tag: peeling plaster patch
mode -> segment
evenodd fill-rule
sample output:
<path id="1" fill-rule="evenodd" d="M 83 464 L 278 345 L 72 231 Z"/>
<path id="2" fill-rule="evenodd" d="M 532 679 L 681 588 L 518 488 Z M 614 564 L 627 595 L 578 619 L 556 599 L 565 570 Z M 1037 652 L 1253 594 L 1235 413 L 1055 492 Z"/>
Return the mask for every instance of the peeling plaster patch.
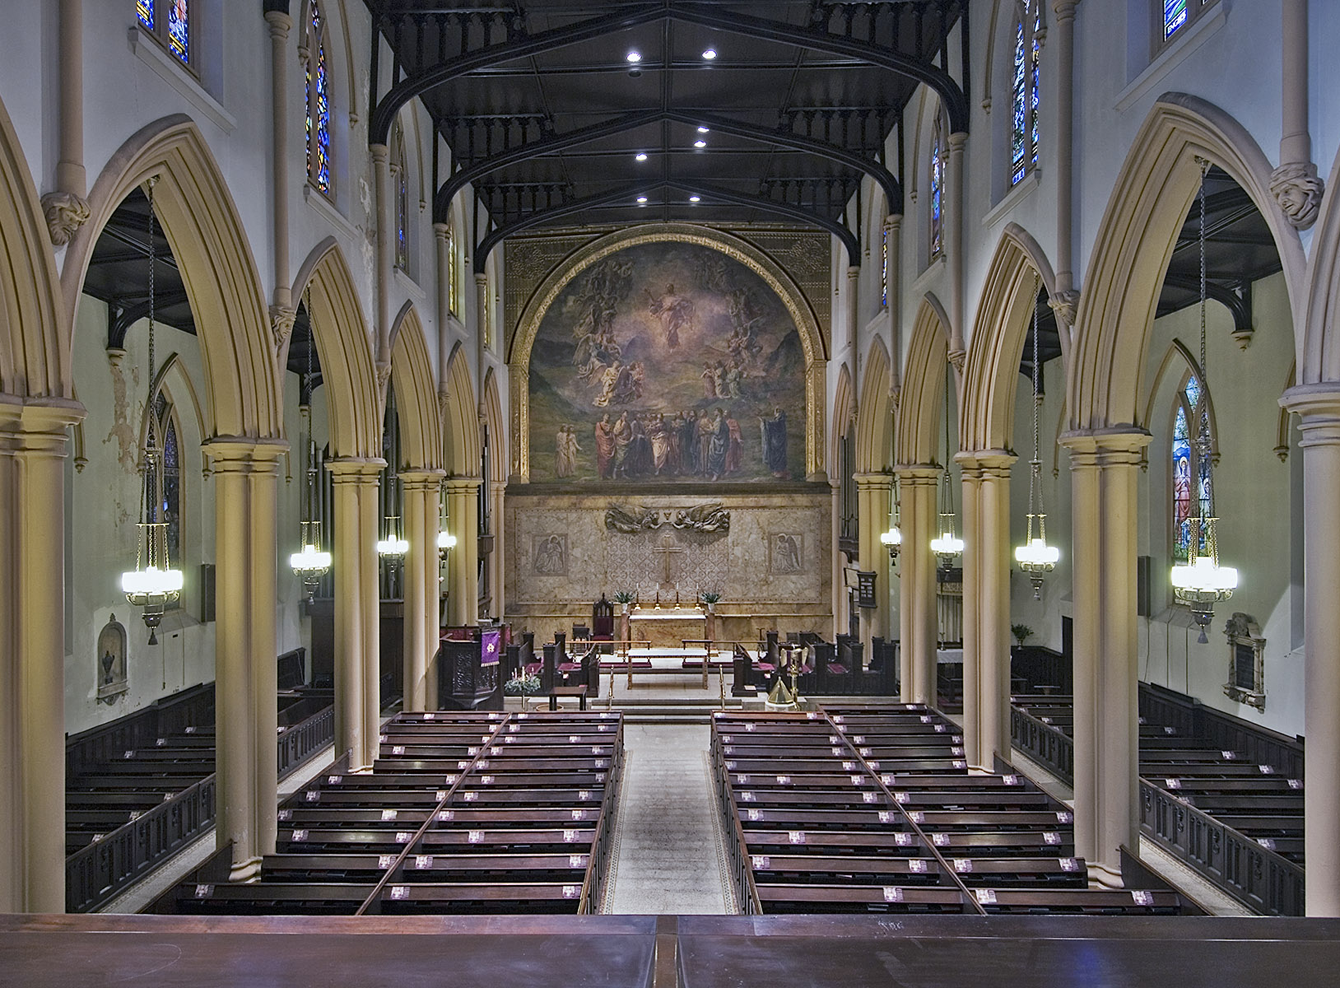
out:
<path id="1" fill-rule="evenodd" d="M 136 470 L 138 455 L 138 431 L 130 423 L 126 378 L 121 366 L 117 363 L 111 363 L 111 373 L 113 392 L 113 424 L 103 442 L 105 444 L 115 441 L 118 445 L 118 458 L 125 469 L 132 471 Z M 131 367 L 132 382 L 138 391 L 138 368 Z"/>
<path id="2" fill-rule="evenodd" d="M 366 176 L 360 176 L 358 183 L 358 198 L 361 205 L 366 216 L 371 217 L 373 213 L 372 190 Z"/>

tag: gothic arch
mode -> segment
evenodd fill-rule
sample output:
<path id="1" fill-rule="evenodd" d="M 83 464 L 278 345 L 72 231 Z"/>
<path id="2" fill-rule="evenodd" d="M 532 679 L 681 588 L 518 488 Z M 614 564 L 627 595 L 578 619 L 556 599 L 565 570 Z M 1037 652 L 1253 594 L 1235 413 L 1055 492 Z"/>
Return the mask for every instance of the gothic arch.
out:
<path id="1" fill-rule="evenodd" d="M 71 240 L 60 279 L 65 306 L 62 347 L 68 351 L 74 328 L 74 317 L 93 248 L 113 212 L 128 193 L 156 175 L 155 209 L 180 270 L 201 344 L 212 435 L 277 439 L 284 434 L 276 347 L 255 262 L 234 201 L 211 152 L 194 123 L 186 115 L 173 115 L 147 125 L 130 138 L 110 159 L 89 194 L 90 217 Z"/>
<path id="2" fill-rule="evenodd" d="M 1196 97 L 1174 93 L 1161 96 L 1139 132 L 1120 172 L 1096 238 L 1077 317 L 1067 380 L 1070 431 L 1129 428 L 1138 424 L 1141 384 L 1159 291 L 1179 231 L 1201 183 L 1195 156 L 1206 157 L 1224 170 L 1247 192 L 1270 227 L 1280 257 L 1293 316 L 1296 353 L 1302 349 L 1302 302 L 1306 263 L 1298 233 L 1290 226 L 1269 192 L 1271 166 L 1263 152 L 1243 127 L 1221 109 Z"/>
<path id="3" fill-rule="evenodd" d="M 62 308 L 58 277 L 42 210 L 35 187 L 5 107 L 0 102 L 0 392 L 25 397 L 73 398 L 72 365 L 68 322 Z"/>
<path id="4" fill-rule="evenodd" d="M 331 453 L 334 457 L 376 458 L 381 456 L 382 417 L 380 392 L 367 326 L 350 271 L 334 237 L 328 237 L 316 246 L 300 268 L 293 289 L 293 299 L 300 299 L 306 291 L 310 300 L 312 324 L 322 372 L 322 381 L 326 388 Z M 280 353 L 280 366 L 286 361 L 288 341 Z"/>
<path id="5" fill-rule="evenodd" d="M 841 477 L 841 465 L 839 459 L 842 443 L 857 416 L 857 399 L 849 369 L 845 361 L 839 369 L 832 405 L 831 424 L 832 433 L 830 438 L 829 449 L 830 464 L 829 473 L 830 477 L 837 478 Z"/>
<path id="6" fill-rule="evenodd" d="M 480 412 L 480 419 L 487 425 L 490 442 L 492 448 L 490 456 L 490 475 L 483 479 L 495 483 L 505 483 L 507 476 L 507 439 L 504 428 L 504 422 L 497 375 L 491 366 L 485 374 Z"/>
<path id="7" fill-rule="evenodd" d="M 1305 385 L 1340 380 L 1340 335 L 1332 328 L 1340 319 L 1340 209 L 1333 194 L 1323 197 L 1318 220 L 1313 231 L 1312 262 L 1307 283 L 1304 314 L 1302 352 L 1297 362 L 1297 385 Z M 1326 188 L 1333 192 L 1340 181 L 1340 153 L 1336 155 Z"/>
<path id="8" fill-rule="evenodd" d="M 464 346 L 458 342 L 451 353 L 448 363 L 448 393 L 445 412 L 444 449 L 444 465 L 449 477 L 475 478 L 479 476 L 482 456 L 475 390 L 471 379 L 468 358 Z"/>
<path id="9" fill-rule="evenodd" d="M 1174 339 L 1164 355 L 1147 396 L 1141 426 L 1147 430 L 1153 432 L 1155 407 L 1164 379 L 1170 374 L 1175 375 L 1178 382 L 1189 372 L 1199 377 L 1199 361 L 1181 340 Z M 1209 418 L 1211 442 L 1211 460 L 1217 465 L 1219 457 L 1219 433 L 1212 391 L 1206 389 L 1204 393 Z M 1142 450 L 1142 456 L 1148 457 L 1148 446 Z"/>
<path id="10" fill-rule="evenodd" d="M 392 380 L 395 390 L 403 448 L 410 470 L 436 470 L 442 467 L 442 430 L 433 371 L 421 322 L 412 302 L 406 302 L 396 317 L 391 330 L 392 358 Z"/>
<path id="11" fill-rule="evenodd" d="M 890 370 L 889 360 L 882 340 L 876 339 L 868 349 L 860 396 L 857 407 L 856 470 L 862 473 L 888 472 L 892 466 L 890 459 L 892 452 L 890 444 L 892 425 L 889 406 Z"/>
<path id="12" fill-rule="evenodd" d="M 597 239 L 554 267 L 527 301 L 507 351 L 513 443 L 513 474 L 524 481 L 529 478 L 529 372 L 531 351 L 545 313 L 567 283 L 592 264 L 620 250 L 642 243 L 678 241 L 699 244 L 721 251 L 746 266 L 765 281 L 787 308 L 800 336 L 805 359 L 806 440 L 806 479 L 823 480 L 825 409 L 827 346 L 816 315 L 800 288 L 773 259 L 745 240 L 711 228 L 681 223 L 638 225 Z"/>
<path id="13" fill-rule="evenodd" d="M 911 337 L 897 424 L 895 459 L 897 464 L 911 466 L 937 462 L 937 427 L 940 418 L 944 384 L 944 367 L 948 359 L 948 324 L 942 306 L 929 292 L 918 308 Z"/>
<path id="14" fill-rule="evenodd" d="M 1007 225 L 989 267 L 967 353 L 961 402 L 962 430 L 959 448 L 972 451 L 1003 450 L 1012 448 L 1015 403 L 1021 357 L 1031 328 L 1031 318 L 1036 302 L 1035 277 L 1050 294 L 1055 286 L 1053 269 L 1035 240 L 1016 223 Z M 1061 329 L 1063 360 L 1070 349 L 1066 331 Z"/>

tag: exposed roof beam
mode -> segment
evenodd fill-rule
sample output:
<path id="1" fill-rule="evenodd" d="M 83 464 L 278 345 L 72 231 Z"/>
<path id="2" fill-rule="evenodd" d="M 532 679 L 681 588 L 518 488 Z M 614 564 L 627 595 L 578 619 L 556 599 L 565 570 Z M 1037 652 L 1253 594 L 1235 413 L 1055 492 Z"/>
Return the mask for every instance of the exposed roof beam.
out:
<path id="1" fill-rule="evenodd" d="M 755 140 L 772 145 L 813 154 L 826 159 L 839 162 L 861 171 L 878 184 L 885 193 L 890 213 L 901 213 L 903 203 L 902 189 L 896 178 L 879 163 L 836 145 L 792 133 L 745 123 L 715 115 L 672 110 L 663 112 L 628 114 L 607 122 L 531 143 L 483 160 L 454 174 L 442 186 L 434 199 L 434 222 L 445 222 L 452 201 L 460 190 L 478 179 L 504 167 L 547 155 L 559 153 L 575 146 L 618 134 L 661 121 L 707 126 L 714 132 Z"/>

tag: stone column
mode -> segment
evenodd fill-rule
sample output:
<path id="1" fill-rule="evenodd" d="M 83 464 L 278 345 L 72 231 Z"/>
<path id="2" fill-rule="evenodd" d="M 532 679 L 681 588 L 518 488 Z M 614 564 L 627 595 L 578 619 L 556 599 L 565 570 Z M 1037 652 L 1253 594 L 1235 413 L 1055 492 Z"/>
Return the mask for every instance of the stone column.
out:
<path id="1" fill-rule="evenodd" d="M 860 353 L 858 340 L 860 325 L 860 303 L 859 280 L 860 268 L 856 266 L 849 266 L 847 270 L 847 305 L 845 315 L 845 319 L 848 338 L 855 352 Z"/>
<path id="2" fill-rule="evenodd" d="M 889 628 L 889 562 L 888 551 L 880 540 L 880 535 L 888 529 L 892 496 L 892 476 L 885 473 L 855 474 L 858 491 L 859 565 L 861 570 L 875 573 L 877 608 L 862 608 L 863 640 L 868 645 L 872 636 L 887 636 Z M 868 661 L 871 652 L 868 646 L 864 652 Z"/>
<path id="3" fill-rule="evenodd" d="M 404 617 L 403 708 L 407 713 L 432 709 L 427 691 L 427 670 L 436 649 L 437 635 L 432 633 L 437 613 L 437 595 L 436 574 L 438 565 L 436 505 L 440 471 L 408 471 L 401 474 L 404 509 L 405 537 L 411 546 L 404 560 Z"/>
<path id="4" fill-rule="evenodd" d="M 902 313 L 900 292 L 901 276 L 901 229 L 902 215 L 891 214 L 885 218 L 883 227 L 888 243 L 888 261 L 884 288 L 888 302 L 891 325 L 890 370 L 890 395 L 895 397 L 900 394 L 901 386 Z M 897 409 L 896 399 L 890 406 Z"/>
<path id="5" fill-rule="evenodd" d="M 53 246 L 65 246 L 90 216 L 84 160 L 83 95 L 83 0 L 59 0 L 59 60 L 58 71 L 60 106 L 59 112 L 58 159 L 55 178 L 56 188 L 42 197 L 41 202 Z"/>
<path id="6" fill-rule="evenodd" d="M 449 579 L 449 623 L 454 626 L 468 626 L 477 624 L 478 584 L 478 488 L 481 478 L 451 478 L 447 480 L 448 508 L 451 530 L 457 537 L 457 545 L 451 553 Z"/>
<path id="7" fill-rule="evenodd" d="M 0 394 L 0 793 L 0 909 L 9 912 L 62 913 L 65 909 L 65 727 L 64 712 L 65 628 L 64 463 L 68 426 L 84 418 L 80 405 L 55 399 L 43 403 Z"/>
<path id="8" fill-rule="evenodd" d="M 1309 127 L 1308 76 L 1310 62 L 1308 54 L 1308 0 L 1282 0 L 1282 67 L 1282 132 L 1280 146 L 1280 164 L 1271 174 L 1271 192 L 1290 223 L 1298 229 L 1309 229 L 1316 221 L 1324 189 L 1323 180 L 1318 177 L 1316 165 L 1311 161 L 1312 152 Z"/>
<path id="9" fill-rule="evenodd" d="M 485 369 L 485 358 L 492 340 L 492 327 L 490 323 L 490 309 L 488 296 L 489 288 L 487 274 L 483 272 L 476 272 L 475 277 L 476 294 L 477 346 L 477 380 L 482 393 Z"/>
<path id="10" fill-rule="evenodd" d="M 506 486 L 505 482 L 493 481 L 490 484 L 492 509 L 493 547 L 490 571 L 491 585 L 490 594 L 493 605 L 493 614 L 499 621 L 503 621 L 505 616 L 506 533 L 504 502 Z M 501 453 L 501 436 L 492 440 Z"/>
<path id="11" fill-rule="evenodd" d="M 290 331 L 292 305 L 289 257 L 289 182 L 288 69 L 286 50 L 292 19 L 285 10 L 266 10 L 264 15 L 269 27 L 271 47 L 272 99 L 271 113 L 272 133 L 271 163 L 272 167 L 272 216 L 274 291 L 274 311 L 271 318 L 289 320 L 285 324 Z"/>
<path id="12" fill-rule="evenodd" d="M 1009 632 L 1010 598 L 1009 590 L 1010 546 L 1009 490 L 1011 465 L 1017 458 L 1004 450 L 961 454 L 956 459 L 962 464 L 965 547 L 963 558 L 964 580 L 964 725 L 965 747 L 971 766 L 992 771 L 995 756 L 1010 759 L 1009 704 L 1010 670 Z M 973 714 L 969 716 L 970 697 Z"/>
<path id="13" fill-rule="evenodd" d="M 967 132 L 950 133 L 948 172 L 950 181 L 949 198 L 949 231 L 952 238 L 949 245 L 948 257 L 952 323 L 948 357 L 956 368 L 961 369 L 966 352 L 964 339 L 965 301 L 964 267 L 965 155 Z"/>
<path id="14" fill-rule="evenodd" d="M 1120 845 L 1139 846 L 1138 772 L 1138 711 L 1136 610 L 1137 480 L 1142 448 L 1150 442 L 1150 434 L 1140 431 L 1069 433 L 1061 439 L 1071 454 L 1072 478 L 1074 642 L 1074 785 L 1076 853 L 1088 862 L 1091 879 L 1107 885 L 1120 886 Z"/>
<path id="15" fill-rule="evenodd" d="M 379 459 L 334 459 L 326 462 L 333 476 L 335 533 L 333 547 L 335 605 L 334 610 L 335 746 L 336 756 L 349 751 L 351 771 L 369 769 L 377 751 L 379 688 L 379 626 L 380 606 L 376 546 L 378 535 L 377 502 L 378 479 L 386 461 Z M 367 724 L 369 703 L 374 713 L 370 737 Z M 366 656 L 369 640 L 372 646 L 370 664 Z"/>
<path id="16" fill-rule="evenodd" d="M 1336 605 L 1335 591 L 1340 584 L 1340 516 L 1336 499 L 1340 486 L 1340 382 L 1327 382 L 1289 388 L 1280 403 L 1300 415 L 1303 478 L 1305 706 L 1307 753 L 1304 784 L 1305 814 L 1305 852 L 1308 862 L 1306 915 L 1340 917 L 1340 774 L 1336 767 L 1340 762 L 1340 661 L 1337 657 L 1337 644 L 1340 640 L 1340 609 Z"/>
<path id="17" fill-rule="evenodd" d="M 936 563 L 930 544 L 935 535 L 936 520 L 936 485 L 941 471 L 933 465 L 898 466 L 902 504 L 902 526 L 900 614 L 900 697 L 902 702 L 935 703 L 937 650 Z"/>
<path id="18" fill-rule="evenodd" d="M 216 716 L 217 842 L 233 841 L 231 881 L 248 880 L 258 873 L 262 855 L 274 852 L 277 815 L 277 708 L 272 699 L 277 672 L 277 633 L 275 608 L 278 569 L 277 512 L 278 461 L 287 447 L 284 443 L 225 439 L 207 443 L 215 485 L 216 521 Z"/>
<path id="19" fill-rule="evenodd" d="M 1057 234 L 1055 292 L 1051 295 L 1051 304 L 1067 327 L 1073 325 L 1079 294 L 1074 290 L 1073 263 L 1073 176 L 1074 28 L 1075 9 L 1079 0 L 1052 0 L 1056 21 L 1054 39 L 1056 58 L 1056 148 L 1057 160 L 1056 197 Z"/>
<path id="20" fill-rule="evenodd" d="M 376 244 L 376 363 L 380 374 L 384 368 L 389 372 L 391 360 L 390 331 L 390 290 L 393 274 L 395 227 L 388 147 L 382 144 L 372 144 L 369 148 L 372 157 L 377 231 Z"/>

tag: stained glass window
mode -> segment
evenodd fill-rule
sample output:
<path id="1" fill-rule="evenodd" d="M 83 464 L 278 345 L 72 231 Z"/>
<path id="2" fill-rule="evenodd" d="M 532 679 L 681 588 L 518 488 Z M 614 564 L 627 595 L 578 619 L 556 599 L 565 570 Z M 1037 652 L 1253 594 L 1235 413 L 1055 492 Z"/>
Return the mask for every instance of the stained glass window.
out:
<path id="1" fill-rule="evenodd" d="M 1185 28 L 1205 10 L 1213 6 L 1218 0 L 1155 0 L 1155 17 L 1159 20 L 1154 35 L 1156 52 L 1160 46 L 1172 40 L 1175 34 Z"/>
<path id="2" fill-rule="evenodd" d="M 185 65 L 193 66 L 193 34 L 188 0 L 136 0 L 136 13 L 138 22 Z"/>
<path id="3" fill-rule="evenodd" d="M 400 270 L 408 270 L 409 240 L 408 234 L 409 214 L 408 176 L 403 129 L 397 120 L 392 131 L 390 153 L 390 170 L 394 193 L 396 229 L 396 241 L 395 264 Z"/>
<path id="4" fill-rule="evenodd" d="M 169 562 L 176 568 L 182 567 L 181 543 L 182 533 L 182 488 L 181 451 L 173 403 L 163 390 L 159 390 L 147 414 L 144 433 L 147 453 L 145 477 L 146 491 L 155 505 L 151 520 L 166 523 L 166 539 Z"/>
<path id="5" fill-rule="evenodd" d="M 457 261 L 454 232 L 450 215 L 447 224 L 448 228 L 445 245 L 447 273 L 448 309 L 452 314 L 460 314 L 458 286 Z"/>
<path id="6" fill-rule="evenodd" d="M 1176 399 L 1171 448 L 1171 465 L 1172 555 L 1177 562 L 1188 562 L 1193 538 L 1197 540 L 1197 554 L 1207 551 L 1200 518 L 1210 515 L 1210 477 L 1211 457 L 1203 447 L 1201 436 L 1210 437 L 1208 404 L 1198 378 L 1192 374 L 1187 377 Z"/>
<path id="7" fill-rule="evenodd" d="M 310 180 L 322 193 L 331 194 L 331 152 L 330 129 L 329 75 L 325 46 L 325 22 L 317 0 L 309 0 L 307 55 L 305 70 L 306 117 L 305 122 L 308 174 Z"/>
<path id="8" fill-rule="evenodd" d="M 930 167 L 930 253 L 932 258 L 936 257 L 943 251 L 943 200 L 944 156 L 941 118 L 937 115 L 933 127 Z"/>
<path id="9" fill-rule="evenodd" d="M 1010 167 L 1011 185 L 1017 184 L 1038 161 L 1040 88 L 1040 64 L 1041 46 L 1037 36 L 1041 26 L 1041 0 L 1016 0 L 1015 42 L 1011 91 L 1011 154 Z"/>
<path id="10" fill-rule="evenodd" d="M 888 304 L 888 243 L 889 233 L 887 228 L 882 230 L 881 245 L 881 307 L 887 308 Z"/>

